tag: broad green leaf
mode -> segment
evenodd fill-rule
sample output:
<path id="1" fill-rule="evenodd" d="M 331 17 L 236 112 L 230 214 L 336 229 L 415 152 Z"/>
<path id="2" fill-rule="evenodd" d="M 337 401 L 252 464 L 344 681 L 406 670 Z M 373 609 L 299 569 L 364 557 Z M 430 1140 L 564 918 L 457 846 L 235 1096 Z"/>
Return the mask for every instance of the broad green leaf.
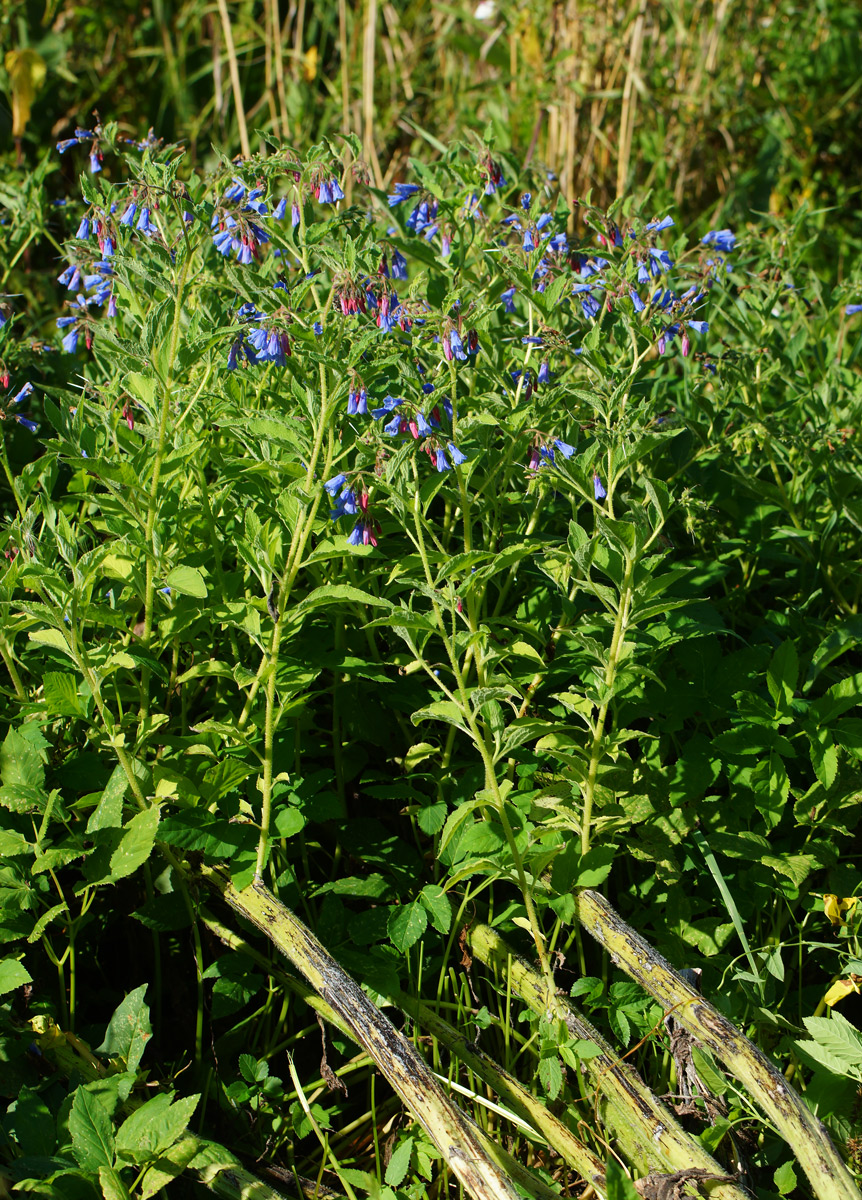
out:
<path id="1" fill-rule="evenodd" d="M 399 950 L 404 952 L 417 942 L 427 928 L 428 916 L 425 908 L 420 902 L 409 902 L 392 910 L 388 922 L 388 934 L 394 946 Z"/>
<path id="2" fill-rule="evenodd" d="M 152 806 L 134 816 L 123 828 L 123 835 L 110 860 L 111 879 L 116 880 L 129 876 L 148 860 L 152 852 L 161 812 L 157 806 Z"/>
<path id="3" fill-rule="evenodd" d="M 773 1178 L 774 1184 L 780 1196 L 786 1196 L 793 1192 L 796 1188 L 798 1183 L 797 1177 L 792 1163 L 788 1161 L 775 1170 Z"/>
<path id="4" fill-rule="evenodd" d="M 86 717 L 86 705 L 79 695 L 77 677 L 65 672 L 48 672 L 43 677 L 43 693 L 47 714 L 74 717 Z"/>
<path id="5" fill-rule="evenodd" d="M 411 714 L 411 721 L 415 726 L 426 720 L 437 720 L 442 721 L 468 732 L 464 714 L 458 705 L 448 700 L 436 701 L 425 707 Z"/>
<path id="6" fill-rule="evenodd" d="M 817 1044 L 842 1061 L 849 1067 L 862 1067 L 862 1034 L 840 1012 L 833 1010 L 831 1017 L 806 1017 L 803 1022 L 807 1031 Z"/>
<path id="7" fill-rule="evenodd" d="M 59 650 L 70 658 L 74 658 L 67 640 L 59 630 L 48 628 L 28 632 L 28 637 L 30 641 Z"/>
<path id="8" fill-rule="evenodd" d="M 563 1082 L 562 1064 L 556 1053 L 551 1056 L 542 1058 L 539 1063 L 539 1078 L 546 1093 L 551 1100 L 555 1100 L 562 1090 Z"/>
<path id="9" fill-rule="evenodd" d="M 15 958 L 0 959 L 0 995 L 3 995 L 33 981 L 32 977 L 25 967 Z"/>
<path id="10" fill-rule="evenodd" d="M 614 1157 L 610 1156 L 607 1163 L 606 1175 L 607 1187 L 607 1200 L 640 1200 L 639 1194 L 632 1181 Z"/>
<path id="11" fill-rule="evenodd" d="M 419 894 L 419 899 L 429 912 L 432 923 L 440 932 L 445 933 L 450 929 L 452 918 L 452 908 L 447 895 L 443 888 L 435 884 L 427 884 Z"/>
<path id="12" fill-rule="evenodd" d="M 33 743 L 23 732 L 10 727 L 0 749 L 0 775 L 4 784 L 0 789 L 0 805 L 18 812 L 43 812 L 48 801 L 44 790 L 45 770 L 41 755 Z"/>
<path id="13" fill-rule="evenodd" d="M 292 609 L 292 615 L 296 617 L 307 611 L 323 607 L 347 604 L 360 604 L 391 608 L 391 602 L 364 591 L 351 585 L 343 584 L 324 586 L 315 589 Z"/>
<path id="14" fill-rule="evenodd" d="M 207 596 L 207 587 L 201 572 L 191 566 L 178 566 L 171 570 L 165 581 L 166 585 L 173 591 L 196 598 L 203 599 Z"/>
<path id="15" fill-rule="evenodd" d="M 174 1101 L 166 1092 L 146 1102 L 123 1122 L 116 1134 L 116 1156 L 130 1163 L 142 1164 L 155 1158 L 178 1140 L 184 1132 L 200 1098 L 198 1094 Z"/>
<path id="16" fill-rule="evenodd" d="M 106 1054 L 109 1058 L 120 1058 L 128 1071 L 136 1071 L 146 1046 L 152 1036 L 149 1009 L 144 999 L 148 984 L 143 985 L 126 995 L 111 1017 L 103 1042 L 98 1048 L 98 1052 Z"/>
<path id="17" fill-rule="evenodd" d="M 169 1184 L 183 1172 L 200 1151 L 201 1139 L 192 1134 L 183 1138 L 160 1155 L 154 1164 L 146 1173 L 141 1184 L 140 1200 L 147 1200 Z"/>
<path id="18" fill-rule="evenodd" d="M 46 1157 L 53 1155 L 56 1144 L 56 1124 L 55 1119 L 41 1095 L 26 1085 L 20 1088 L 14 1108 L 14 1113 L 10 1112 L 3 1122 L 13 1131 L 19 1146 L 25 1156 Z"/>
<path id="19" fill-rule="evenodd" d="M 111 1167 L 114 1161 L 114 1140 L 111 1116 L 99 1099 L 83 1086 L 79 1086 L 75 1093 L 69 1117 L 69 1130 L 72 1140 L 72 1151 L 81 1168 L 95 1172 L 102 1166 Z"/>

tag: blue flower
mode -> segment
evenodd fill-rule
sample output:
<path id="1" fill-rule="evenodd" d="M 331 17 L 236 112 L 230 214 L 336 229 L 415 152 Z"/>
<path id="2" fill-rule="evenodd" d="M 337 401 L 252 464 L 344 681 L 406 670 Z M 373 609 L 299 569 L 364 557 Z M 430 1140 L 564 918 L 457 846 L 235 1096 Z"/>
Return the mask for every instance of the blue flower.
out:
<path id="1" fill-rule="evenodd" d="M 72 326 L 62 340 L 62 344 L 65 351 L 69 353 L 75 353 L 77 348 L 79 337 L 79 332 L 76 326 Z"/>
<path id="2" fill-rule="evenodd" d="M 523 249 L 528 252 L 535 250 L 535 243 L 531 229 L 527 229 L 524 234 L 523 241 Z"/>
<path id="3" fill-rule="evenodd" d="M 659 269 L 658 273 L 663 270 L 667 271 L 671 270 L 674 264 L 667 251 L 653 247 L 649 249 L 649 255 L 653 261 L 652 266 L 653 271 L 656 271 L 656 265 Z"/>
<path id="4" fill-rule="evenodd" d="M 397 248 L 393 248 L 392 254 L 391 273 L 393 278 L 403 280 L 407 280 L 408 276 L 406 259 Z"/>
<path id="5" fill-rule="evenodd" d="M 400 415 L 396 413 L 387 423 L 383 425 L 383 432 L 388 436 L 395 436 L 399 433 L 401 421 Z"/>
<path id="6" fill-rule="evenodd" d="M 515 313 L 515 306 L 513 302 L 513 298 L 516 290 L 514 285 L 503 292 L 500 298 L 506 312 L 511 313 Z"/>
<path id="7" fill-rule="evenodd" d="M 571 458 L 575 452 L 575 448 L 558 438 L 554 440 L 555 447 L 563 454 L 563 456 L 567 459 Z"/>
<path id="8" fill-rule="evenodd" d="M 551 372 L 550 372 L 548 360 L 544 360 L 540 366 L 537 375 L 537 380 L 539 384 L 549 384 L 551 380 Z"/>
<path id="9" fill-rule="evenodd" d="M 854 315 L 857 313 L 862 312 L 862 304 L 852 304 L 846 306 L 845 311 L 845 315 L 848 316 Z"/>
<path id="10" fill-rule="evenodd" d="M 88 240 L 90 233 L 90 222 L 88 218 L 84 217 L 82 219 L 75 237 L 80 240 Z"/>
<path id="11" fill-rule="evenodd" d="M 646 232 L 659 232 L 674 226 L 675 222 L 673 218 L 668 216 L 664 218 L 651 221 L 645 227 Z"/>
<path id="12" fill-rule="evenodd" d="M 644 311 L 645 306 L 638 293 L 632 288 L 629 293 L 629 294 L 633 304 L 635 312 L 639 313 Z"/>
<path id="13" fill-rule="evenodd" d="M 713 247 L 720 252 L 725 253 L 729 253 L 734 249 L 736 242 L 736 236 L 728 229 L 716 231 L 709 231 L 702 239 L 702 244 Z"/>
<path id="14" fill-rule="evenodd" d="M 402 399 L 387 394 L 381 406 L 372 410 L 372 416 L 376 421 L 387 415 L 403 403 Z"/>
<path id="15" fill-rule="evenodd" d="M 286 197 L 281 197 L 272 214 L 274 219 L 279 220 L 283 219 L 287 211 L 287 201 Z"/>
<path id="16" fill-rule="evenodd" d="M 449 344 L 452 356 L 460 360 L 466 360 L 468 356 L 464 349 L 462 341 L 457 331 L 453 328 L 449 334 Z"/>
<path id="17" fill-rule="evenodd" d="M 707 333 L 709 326 L 707 321 L 701 321 L 690 320 L 686 322 L 688 326 L 696 332 L 700 334 Z"/>
<path id="18" fill-rule="evenodd" d="M 459 466 L 468 461 L 467 456 L 450 441 L 447 444 L 452 460 L 455 466 Z M 440 470 L 439 464 L 437 469 Z"/>
<path id="19" fill-rule="evenodd" d="M 347 540 L 349 545 L 356 546 L 363 544 L 363 524 L 361 521 L 356 523 Z"/>
<path id="20" fill-rule="evenodd" d="M 524 212 L 530 212 L 530 206 L 533 202 L 533 198 L 530 192 L 525 192 L 521 198 L 521 208 L 523 208 Z"/>
<path id="21" fill-rule="evenodd" d="M 38 426 L 32 419 L 19 415 L 15 415 L 14 419 L 32 433 L 36 433 Z"/>
<path id="22" fill-rule="evenodd" d="M 388 203 L 390 208 L 400 204 L 412 196 L 419 191 L 419 185 L 414 184 L 396 183 L 394 185 L 394 194 L 388 196 Z"/>
<path id="23" fill-rule="evenodd" d="M 334 496 L 335 492 L 345 484 L 346 480 L 346 475 L 340 473 L 325 482 L 323 486 L 330 496 Z"/>
<path id="24" fill-rule="evenodd" d="M 450 466 L 442 449 L 438 447 L 436 450 L 435 459 L 436 470 L 441 473 L 450 469 Z"/>
<path id="25" fill-rule="evenodd" d="M 9 405 L 14 405 L 19 403 L 33 392 L 33 386 L 31 382 L 26 382 L 19 392 L 9 401 Z"/>
<path id="26" fill-rule="evenodd" d="M 312 325 L 313 333 L 317 336 L 321 336 L 323 332 L 323 328 L 321 322 L 314 322 L 313 327 Z"/>
<path id="27" fill-rule="evenodd" d="M 594 488 L 594 494 L 596 501 L 599 501 L 606 497 L 607 493 L 602 483 L 600 476 L 596 473 L 593 478 Z"/>
<path id="28" fill-rule="evenodd" d="M 425 437 L 430 436 L 433 431 L 432 427 L 422 412 L 418 411 L 416 415 L 416 424 L 417 430 L 420 436 Z"/>
<path id="29" fill-rule="evenodd" d="M 291 217 L 292 227 L 294 228 L 300 224 L 301 218 L 300 206 L 295 201 L 291 207 Z"/>

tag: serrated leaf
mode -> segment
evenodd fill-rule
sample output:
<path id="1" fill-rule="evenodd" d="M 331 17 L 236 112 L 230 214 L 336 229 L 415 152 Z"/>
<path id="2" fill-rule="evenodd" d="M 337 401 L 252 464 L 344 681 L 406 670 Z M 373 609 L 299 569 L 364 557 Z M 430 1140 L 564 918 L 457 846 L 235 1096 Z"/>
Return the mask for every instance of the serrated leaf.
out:
<path id="1" fill-rule="evenodd" d="M 833 1010 L 832 1017 L 806 1017 L 803 1022 L 807 1031 L 817 1044 L 848 1067 L 862 1067 L 862 1034 L 840 1013 Z"/>
<path id="2" fill-rule="evenodd" d="M 539 1063 L 539 1078 L 546 1093 L 551 1100 L 555 1100 L 562 1090 L 563 1080 L 562 1063 L 556 1054 L 551 1057 L 542 1058 Z"/>
<path id="3" fill-rule="evenodd" d="M 5 994 L 32 981 L 32 977 L 23 965 L 16 958 L 6 958 L 0 961 L 0 996 Z"/>
<path id="4" fill-rule="evenodd" d="M 407 1137 L 400 1143 L 393 1153 L 386 1168 L 385 1181 L 390 1187 L 397 1187 L 401 1185 L 405 1178 L 409 1169 L 414 1141 L 413 1137 Z"/>
<path id="5" fill-rule="evenodd" d="M 388 920 L 387 930 L 390 939 L 395 947 L 403 953 L 418 941 L 427 928 L 428 916 L 425 908 L 421 903 L 413 901 L 398 907 L 391 914 Z"/>
<path id="6" fill-rule="evenodd" d="M 153 848 L 160 818 L 160 809 L 156 806 L 152 806 L 134 816 L 124 827 L 123 835 L 110 860 L 110 879 L 115 880 L 120 879 L 132 874 L 150 858 Z"/>
<path id="7" fill-rule="evenodd" d="M 425 886 L 419 894 L 419 898 L 430 914 L 432 923 L 437 930 L 443 933 L 447 933 L 451 925 L 452 915 L 451 905 L 447 895 L 443 888 L 435 884 L 430 884 Z"/>
<path id="8" fill-rule="evenodd" d="M 787 1196 L 795 1190 L 798 1182 L 797 1177 L 791 1162 L 787 1162 L 774 1171 L 774 1185 L 781 1196 Z"/>
<path id="9" fill-rule="evenodd" d="M 55 715 L 73 717 L 85 717 L 87 708 L 78 693 L 77 678 L 70 673 L 62 672 L 48 672 L 43 677 L 43 694 L 46 710 L 49 715 Z"/>
<path id="10" fill-rule="evenodd" d="M 72 1152 L 80 1166 L 86 1170 L 95 1171 L 102 1166 L 111 1167 L 114 1161 L 114 1139 L 111 1115 L 99 1099 L 83 1086 L 79 1086 L 75 1093 L 69 1117 L 69 1130 L 72 1140 Z"/>
<path id="11" fill-rule="evenodd" d="M 184 1137 L 161 1155 L 146 1173 L 141 1184 L 140 1200 L 148 1200 L 179 1176 L 200 1151 L 200 1139 L 192 1135 Z"/>

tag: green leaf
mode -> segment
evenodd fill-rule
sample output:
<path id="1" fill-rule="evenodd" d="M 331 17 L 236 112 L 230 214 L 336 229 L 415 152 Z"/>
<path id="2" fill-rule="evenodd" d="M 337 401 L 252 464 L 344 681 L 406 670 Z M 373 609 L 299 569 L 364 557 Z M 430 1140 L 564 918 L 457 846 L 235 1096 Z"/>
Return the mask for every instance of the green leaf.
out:
<path id="1" fill-rule="evenodd" d="M 414 1141 L 413 1137 L 408 1137 L 401 1141 L 393 1153 L 386 1168 L 385 1181 L 390 1187 L 400 1187 L 408 1172 Z"/>
<path id="2" fill-rule="evenodd" d="M 291 609 L 292 617 L 297 617 L 307 611 L 323 607 L 347 604 L 363 604 L 391 608 L 391 602 L 364 591 L 351 585 L 334 585 L 318 587 Z"/>
<path id="3" fill-rule="evenodd" d="M 784 711 L 789 707 L 795 693 L 798 677 L 799 665 L 797 652 L 793 641 L 788 639 L 779 648 L 774 655 L 767 670 L 767 685 L 778 710 Z"/>
<path id="4" fill-rule="evenodd" d="M 25 1085 L 21 1087 L 13 1110 L 3 1121 L 14 1134 L 20 1148 L 25 1156 L 49 1157 L 53 1154 L 56 1146 L 56 1126 L 55 1119 L 39 1093 Z M 4 1063 L 4 1068 L 9 1064 Z"/>
<path id="5" fill-rule="evenodd" d="M 79 696 L 76 676 L 66 672 L 48 672 L 43 677 L 43 693 L 47 714 L 71 717 L 86 717 L 86 705 Z"/>
<path id="6" fill-rule="evenodd" d="M 111 1167 L 114 1161 L 114 1140 L 111 1116 L 99 1099 L 83 1086 L 79 1086 L 75 1093 L 69 1117 L 69 1130 L 72 1140 L 72 1151 L 79 1165 L 86 1170 L 95 1171 L 102 1166 Z"/>
<path id="7" fill-rule="evenodd" d="M 692 1049 L 692 1062 L 699 1077 L 707 1089 L 715 1096 L 723 1096 L 727 1090 L 727 1082 L 725 1077 L 710 1054 L 701 1047 L 695 1045 Z"/>
<path id="8" fill-rule="evenodd" d="M 111 1017 L 103 1042 L 97 1049 L 111 1058 L 120 1058 L 128 1071 L 136 1071 L 148 1042 L 152 1037 L 149 1009 L 144 999 L 148 984 L 143 985 L 126 995 Z"/>
<path id="9" fill-rule="evenodd" d="M 848 1067 L 862 1067 L 862 1034 L 845 1018 L 834 1009 L 830 1018 L 812 1017 L 805 1018 L 803 1022 L 807 1031 L 816 1043 Z"/>
<path id="10" fill-rule="evenodd" d="M 157 1096 L 143 1105 L 125 1120 L 116 1133 L 116 1156 L 132 1163 L 142 1164 L 154 1158 L 173 1144 L 184 1132 L 200 1098 L 198 1094 L 172 1102 L 170 1095 L 165 1093 Z"/>
<path id="11" fill-rule="evenodd" d="M 23 965 L 16 958 L 6 958 L 0 961 L 0 996 L 18 988 L 32 981 L 32 977 Z"/>
<path id="12" fill-rule="evenodd" d="M 110 828 L 120 828 L 122 824 L 123 803 L 128 787 L 128 779 L 122 767 L 118 764 L 115 768 L 102 794 L 100 801 L 96 808 L 91 814 L 87 824 L 87 833 L 89 834 L 101 829 Z"/>
<path id="13" fill-rule="evenodd" d="M 781 1196 L 786 1196 L 793 1192 L 797 1186 L 797 1177 L 794 1169 L 792 1163 L 788 1161 L 776 1170 L 773 1177 L 775 1188 Z"/>
<path id="14" fill-rule="evenodd" d="M 132 874 L 149 859 L 153 848 L 160 817 L 160 808 L 154 805 L 134 816 L 124 827 L 122 839 L 111 857 L 110 864 L 111 880 L 117 880 Z"/>
<path id="15" fill-rule="evenodd" d="M 130 1200 L 129 1194 L 118 1172 L 111 1167 L 102 1165 L 99 1169 L 99 1180 L 104 1200 Z"/>
<path id="16" fill-rule="evenodd" d="M 140 1200 L 148 1200 L 179 1176 L 200 1151 L 201 1142 L 198 1137 L 190 1135 L 183 1138 L 161 1155 L 146 1173 L 141 1184 Z"/>
<path id="17" fill-rule="evenodd" d="M 38 749 L 23 732 L 10 727 L 0 749 L 0 775 L 4 784 L 0 789 L 0 804 L 14 811 L 25 813 L 44 810 L 47 800 L 44 788 L 45 771 L 43 761 Z"/>
<path id="18" fill-rule="evenodd" d="M 171 570 L 165 581 L 166 585 L 178 593 L 202 599 L 207 597 L 207 588 L 202 574 L 195 568 L 187 566 L 178 566 Z"/>
<path id="19" fill-rule="evenodd" d="M 425 908 L 420 902 L 410 902 L 394 909 L 388 920 L 388 935 L 394 946 L 403 953 L 417 942 L 427 928 L 428 916 Z"/>
<path id="20" fill-rule="evenodd" d="M 427 706 L 412 713 L 411 720 L 415 726 L 426 720 L 438 720 L 457 727 L 466 733 L 468 732 L 462 710 L 456 703 L 446 700 L 434 702 Z"/>
<path id="21" fill-rule="evenodd" d="M 437 930 L 443 933 L 447 933 L 451 925 L 452 915 L 452 909 L 447 895 L 443 888 L 435 884 L 429 884 L 424 887 L 419 895 L 419 899 L 428 911 L 430 915 L 432 923 Z"/>
<path id="22" fill-rule="evenodd" d="M 551 1100 L 555 1100 L 562 1090 L 563 1082 L 562 1064 L 556 1052 L 553 1056 L 542 1058 L 539 1063 L 539 1078 L 546 1093 Z"/>
<path id="23" fill-rule="evenodd" d="M 607 1200 L 640 1200 L 639 1194 L 632 1181 L 613 1157 L 609 1157 L 606 1168 Z"/>

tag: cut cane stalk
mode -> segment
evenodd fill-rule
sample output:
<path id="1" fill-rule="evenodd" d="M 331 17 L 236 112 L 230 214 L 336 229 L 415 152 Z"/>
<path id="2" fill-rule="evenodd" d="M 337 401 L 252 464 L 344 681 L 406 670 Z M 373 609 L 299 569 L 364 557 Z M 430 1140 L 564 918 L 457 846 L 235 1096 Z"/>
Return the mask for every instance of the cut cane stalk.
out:
<path id="1" fill-rule="evenodd" d="M 824 1127 L 781 1074 L 755 1046 L 689 984 L 619 916 L 600 894 L 587 888 L 576 896 L 576 917 L 584 928 L 611 954 L 611 960 L 655 998 L 701 1044 L 726 1066 L 775 1126 L 797 1158 L 819 1200 L 859 1200 L 859 1192 Z"/>
<path id="2" fill-rule="evenodd" d="M 593 1042 L 602 1053 L 582 1064 L 592 1085 L 604 1100 L 604 1120 L 613 1130 L 626 1158 L 641 1169 L 671 1173 L 684 1169 L 700 1168 L 715 1182 L 710 1185 L 710 1196 L 715 1200 L 749 1200 L 747 1193 L 737 1185 L 726 1181 L 726 1172 L 703 1148 L 697 1140 L 687 1135 L 668 1108 L 652 1094 L 632 1067 L 628 1066 L 567 998 L 560 994 L 555 999 L 556 1008 L 550 1017 L 562 1019 L 573 1037 Z M 547 987 L 544 978 L 506 944 L 496 931 L 485 925 L 473 925 L 467 931 L 467 939 L 472 953 L 485 964 L 509 972 L 512 988 L 534 1012 L 547 1015 Z"/>
<path id="3" fill-rule="evenodd" d="M 225 872 L 206 867 L 202 869 L 203 880 L 233 908 L 263 932 L 270 942 L 294 964 L 324 1001 L 334 1010 L 354 1041 L 374 1059 L 382 1073 L 441 1152 L 451 1171 L 475 1200 L 517 1200 L 518 1194 L 506 1174 L 491 1155 L 494 1148 L 485 1145 L 477 1128 L 454 1102 L 450 1100 L 412 1044 L 396 1029 L 297 918 L 258 881 L 240 893 Z"/>

